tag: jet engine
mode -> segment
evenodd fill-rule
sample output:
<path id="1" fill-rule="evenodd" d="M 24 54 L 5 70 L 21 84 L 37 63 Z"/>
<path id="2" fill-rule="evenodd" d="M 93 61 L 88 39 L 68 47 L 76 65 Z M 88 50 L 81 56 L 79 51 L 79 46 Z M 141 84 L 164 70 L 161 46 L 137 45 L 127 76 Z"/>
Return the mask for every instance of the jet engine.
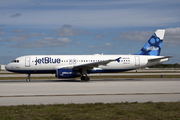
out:
<path id="1" fill-rule="evenodd" d="M 81 76 L 80 72 L 76 71 L 78 70 L 67 69 L 61 68 L 62 69 L 57 69 L 56 72 L 56 77 L 59 78 L 73 78 Z"/>

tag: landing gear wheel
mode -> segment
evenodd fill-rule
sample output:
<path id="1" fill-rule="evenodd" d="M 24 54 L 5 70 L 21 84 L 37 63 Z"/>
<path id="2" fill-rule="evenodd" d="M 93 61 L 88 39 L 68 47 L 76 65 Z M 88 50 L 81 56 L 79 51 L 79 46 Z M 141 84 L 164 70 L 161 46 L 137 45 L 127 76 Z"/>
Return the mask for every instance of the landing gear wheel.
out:
<path id="1" fill-rule="evenodd" d="M 85 81 L 87 82 L 91 79 L 87 76 L 81 76 L 81 81 Z"/>
<path id="2" fill-rule="evenodd" d="M 85 81 L 85 76 L 81 76 L 81 81 Z"/>
<path id="3" fill-rule="evenodd" d="M 87 82 L 91 79 L 87 76 L 85 78 L 86 83 Z"/>

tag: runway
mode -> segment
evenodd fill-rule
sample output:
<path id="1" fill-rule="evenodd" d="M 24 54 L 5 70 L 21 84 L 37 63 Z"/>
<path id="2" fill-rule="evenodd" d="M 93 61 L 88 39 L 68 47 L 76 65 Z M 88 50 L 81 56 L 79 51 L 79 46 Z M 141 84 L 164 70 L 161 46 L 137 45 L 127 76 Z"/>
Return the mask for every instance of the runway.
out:
<path id="1" fill-rule="evenodd" d="M 150 101 L 155 102 L 175 102 L 180 101 L 180 79 L 169 79 L 159 78 L 157 79 L 95 79 L 88 82 L 81 82 L 78 80 L 73 79 L 69 80 L 61 80 L 57 79 L 53 80 L 33 80 L 30 82 L 26 82 L 23 80 L 0 80 L 0 106 L 18 105 L 27 104 L 53 104 L 57 103 L 59 104 L 78 103 L 82 104 L 83 103 L 92 103 L 101 102 L 105 103 L 126 102 L 146 102 Z"/>

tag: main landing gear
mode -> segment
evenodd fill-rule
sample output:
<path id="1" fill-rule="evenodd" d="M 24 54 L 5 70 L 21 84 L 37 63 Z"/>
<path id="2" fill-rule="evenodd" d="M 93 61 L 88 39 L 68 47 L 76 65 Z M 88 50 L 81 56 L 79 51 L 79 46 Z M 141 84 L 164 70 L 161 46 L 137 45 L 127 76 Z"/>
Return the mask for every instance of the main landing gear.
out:
<path id="1" fill-rule="evenodd" d="M 91 79 L 87 76 L 87 71 L 85 70 L 83 70 L 81 76 L 81 81 L 83 81 L 87 82 Z"/>
<path id="2" fill-rule="evenodd" d="M 30 75 L 32 74 L 28 74 L 28 78 L 26 80 L 28 83 L 30 80 Z"/>
<path id="3" fill-rule="evenodd" d="M 81 79 L 81 81 L 85 81 L 87 82 L 91 79 L 87 76 L 83 76 L 82 74 Z"/>

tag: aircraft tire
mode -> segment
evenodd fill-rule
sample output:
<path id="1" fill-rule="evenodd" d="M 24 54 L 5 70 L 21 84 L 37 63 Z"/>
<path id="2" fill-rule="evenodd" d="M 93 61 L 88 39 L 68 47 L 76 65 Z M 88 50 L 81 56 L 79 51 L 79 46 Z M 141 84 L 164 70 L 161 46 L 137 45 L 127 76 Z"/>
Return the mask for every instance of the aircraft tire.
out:
<path id="1" fill-rule="evenodd" d="M 81 76 L 81 81 L 83 81 L 87 82 L 91 79 L 87 76 Z"/>
<path id="2" fill-rule="evenodd" d="M 87 76 L 85 78 L 86 83 L 87 82 L 91 79 Z"/>
<path id="3" fill-rule="evenodd" d="M 85 76 L 81 76 L 81 81 L 85 81 Z"/>

